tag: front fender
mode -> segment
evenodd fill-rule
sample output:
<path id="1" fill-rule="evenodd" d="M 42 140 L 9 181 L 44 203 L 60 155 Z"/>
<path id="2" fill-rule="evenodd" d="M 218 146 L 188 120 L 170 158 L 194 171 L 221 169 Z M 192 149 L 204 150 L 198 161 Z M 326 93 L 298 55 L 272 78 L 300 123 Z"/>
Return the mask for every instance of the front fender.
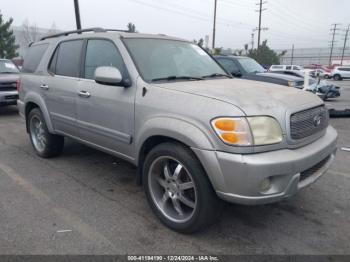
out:
<path id="1" fill-rule="evenodd" d="M 166 116 L 168 117 L 156 117 L 148 120 L 137 132 L 135 141 L 136 149 L 136 163 L 138 162 L 140 153 L 142 146 L 148 138 L 156 136 L 161 136 L 166 137 L 177 140 L 185 144 L 190 147 L 201 149 L 210 150 L 214 150 L 214 145 L 209 136 L 209 133 L 203 130 L 196 125 L 185 120 Z"/>
<path id="2" fill-rule="evenodd" d="M 29 92 L 25 95 L 24 99 L 25 111 L 23 112 L 26 112 L 26 109 L 29 103 L 33 103 L 37 105 L 40 109 L 44 117 L 46 124 L 47 127 L 50 133 L 54 133 L 54 129 L 51 121 L 49 113 L 47 109 L 46 104 L 43 98 L 38 94 L 34 92 Z"/>

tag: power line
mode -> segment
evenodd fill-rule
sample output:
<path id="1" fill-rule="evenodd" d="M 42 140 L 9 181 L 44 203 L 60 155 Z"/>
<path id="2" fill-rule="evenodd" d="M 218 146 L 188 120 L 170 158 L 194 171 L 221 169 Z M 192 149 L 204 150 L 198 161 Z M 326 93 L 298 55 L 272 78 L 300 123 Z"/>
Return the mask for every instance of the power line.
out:
<path id="1" fill-rule="evenodd" d="M 344 43 L 342 51 L 341 61 L 341 65 L 343 65 L 344 55 L 345 51 L 348 38 L 349 34 L 350 26 L 350 24 L 349 24 L 345 32 L 344 41 Z"/>
<path id="2" fill-rule="evenodd" d="M 336 24 L 332 24 L 332 28 L 329 30 L 333 32 L 332 35 L 331 48 L 329 60 L 329 66 L 333 65 L 332 64 L 332 59 L 334 44 L 336 42 L 335 39 L 336 32 L 340 29 L 338 28 L 337 27 L 341 24 L 334 23 Z"/>

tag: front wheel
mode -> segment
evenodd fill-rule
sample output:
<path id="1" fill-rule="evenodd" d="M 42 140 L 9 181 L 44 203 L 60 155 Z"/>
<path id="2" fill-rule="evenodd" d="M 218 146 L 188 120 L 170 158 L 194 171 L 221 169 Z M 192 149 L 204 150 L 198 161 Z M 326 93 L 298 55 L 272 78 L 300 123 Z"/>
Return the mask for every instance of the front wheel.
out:
<path id="1" fill-rule="evenodd" d="M 61 136 L 50 134 L 47 128 L 45 120 L 42 113 L 39 108 L 34 108 L 29 114 L 28 116 L 29 134 L 31 142 L 34 148 L 36 153 L 41 157 L 45 158 L 49 158 L 57 156 L 61 154 L 63 150 L 64 142 L 64 138 Z"/>
<path id="2" fill-rule="evenodd" d="M 176 143 L 165 143 L 157 146 L 147 155 L 144 165 L 143 172 L 143 183 L 148 202 L 155 213 L 158 217 L 165 225 L 174 230 L 183 233 L 192 233 L 212 224 L 216 219 L 220 212 L 223 203 L 218 199 L 204 170 L 192 151 L 183 145 Z"/>
<path id="3" fill-rule="evenodd" d="M 339 74 L 335 74 L 337 75 L 334 75 L 334 80 L 338 81 L 342 80 L 341 76 Z"/>

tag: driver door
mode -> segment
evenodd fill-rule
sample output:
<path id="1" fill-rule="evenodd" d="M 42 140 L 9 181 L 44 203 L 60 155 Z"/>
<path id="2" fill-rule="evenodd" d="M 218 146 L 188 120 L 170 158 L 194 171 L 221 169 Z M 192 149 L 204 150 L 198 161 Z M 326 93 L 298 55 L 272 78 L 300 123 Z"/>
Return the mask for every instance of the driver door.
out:
<path id="1" fill-rule="evenodd" d="M 122 57 L 115 43 L 106 39 L 88 39 L 86 45 L 82 77 L 79 83 L 77 103 L 77 121 L 79 132 L 79 137 L 88 142 L 103 148 L 125 155 L 131 155 L 132 151 L 131 143 L 134 132 L 134 94 L 136 89 L 134 85 L 129 87 L 106 85 L 96 83 L 94 79 L 95 69 L 101 66 L 112 66 L 118 68 L 124 79 L 129 77 Z"/>

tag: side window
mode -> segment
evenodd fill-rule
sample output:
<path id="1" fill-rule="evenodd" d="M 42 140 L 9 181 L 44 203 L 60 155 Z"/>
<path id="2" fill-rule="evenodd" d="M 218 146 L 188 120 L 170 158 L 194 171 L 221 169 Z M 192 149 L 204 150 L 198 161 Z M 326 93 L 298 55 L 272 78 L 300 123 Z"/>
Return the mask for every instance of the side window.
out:
<path id="1" fill-rule="evenodd" d="M 53 63 L 56 58 L 55 74 L 58 75 L 73 77 L 79 77 L 80 73 L 80 65 L 81 67 L 80 61 L 83 42 L 82 40 L 74 40 L 72 41 L 62 42 L 56 50 L 55 57 L 57 54 L 57 58 L 53 57 L 49 68 L 50 68 Z"/>
<path id="2" fill-rule="evenodd" d="M 293 66 L 293 70 L 300 70 L 300 68 L 296 66 Z"/>
<path id="3" fill-rule="evenodd" d="M 23 65 L 22 72 L 29 73 L 34 73 L 36 70 L 42 58 L 48 47 L 48 44 L 42 44 L 40 45 L 34 45 L 29 48 L 28 52 L 25 57 Z"/>
<path id="4" fill-rule="evenodd" d="M 286 70 L 292 70 L 292 66 L 286 66 Z"/>
<path id="5" fill-rule="evenodd" d="M 236 64 L 232 60 L 228 59 L 218 59 L 219 63 L 224 67 L 226 71 L 230 73 L 237 72 L 239 71 L 239 69 Z"/>
<path id="6" fill-rule="evenodd" d="M 125 72 L 125 68 L 123 60 L 117 48 L 111 41 L 97 39 L 99 40 L 89 40 L 87 46 L 85 61 L 84 72 L 84 78 L 89 79 L 94 79 L 94 76 L 96 68 L 102 66 L 109 66 L 116 67 L 120 71 L 123 76 Z"/>
<path id="7" fill-rule="evenodd" d="M 59 46 L 58 46 L 55 51 L 54 54 L 51 59 L 48 69 L 48 71 L 55 74 L 56 72 L 57 59 L 59 50 Z"/>

